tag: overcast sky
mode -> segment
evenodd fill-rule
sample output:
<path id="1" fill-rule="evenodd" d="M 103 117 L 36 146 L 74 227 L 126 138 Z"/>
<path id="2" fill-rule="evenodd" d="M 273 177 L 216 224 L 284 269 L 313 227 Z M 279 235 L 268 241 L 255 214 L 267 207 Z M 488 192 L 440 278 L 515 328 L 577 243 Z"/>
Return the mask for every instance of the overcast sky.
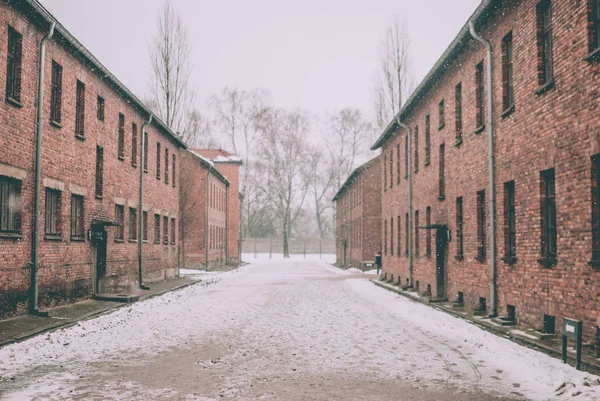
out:
<path id="1" fill-rule="evenodd" d="M 419 82 L 428 72 L 478 5 L 479 0 L 361 0 L 305 0 L 292 2 L 283 0 L 173 0 L 173 5 L 187 26 L 193 48 L 193 82 L 202 102 L 225 86 L 250 88 L 259 87 L 272 91 L 274 105 L 282 107 L 298 107 L 316 114 L 348 107 L 358 108 L 370 114 L 372 110 L 372 83 L 377 64 L 379 42 L 390 16 L 398 15 L 403 19 L 411 36 L 412 68 Z M 108 68 L 139 97 L 143 98 L 147 90 L 150 72 L 148 50 L 164 0 L 41 0 L 44 4 L 67 29 L 73 34 Z"/>

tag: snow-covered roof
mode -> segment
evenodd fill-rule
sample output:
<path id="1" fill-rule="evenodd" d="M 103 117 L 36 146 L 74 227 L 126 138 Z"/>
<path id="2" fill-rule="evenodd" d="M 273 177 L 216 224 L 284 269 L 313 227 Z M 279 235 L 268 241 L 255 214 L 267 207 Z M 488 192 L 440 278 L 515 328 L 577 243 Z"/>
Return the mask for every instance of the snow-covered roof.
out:
<path id="1" fill-rule="evenodd" d="M 215 163 L 223 163 L 242 164 L 243 162 L 241 158 L 226 151 L 222 149 L 194 149 L 195 152 L 205 157 Z"/>
<path id="2" fill-rule="evenodd" d="M 220 172 L 216 169 L 213 162 L 209 159 L 199 154 L 192 150 L 188 149 L 187 151 L 201 161 L 202 164 L 214 175 L 227 185 L 230 185 L 230 181 Z"/>
<path id="3" fill-rule="evenodd" d="M 354 181 L 355 177 L 367 168 L 373 165 L 374 162 L 379 159 L 380 155 L 378 155 L 352 171 L 352 172 L 338 191 L 332 200 L 334 202 L 338 200 L 345 191 L 350 184 Z"/>

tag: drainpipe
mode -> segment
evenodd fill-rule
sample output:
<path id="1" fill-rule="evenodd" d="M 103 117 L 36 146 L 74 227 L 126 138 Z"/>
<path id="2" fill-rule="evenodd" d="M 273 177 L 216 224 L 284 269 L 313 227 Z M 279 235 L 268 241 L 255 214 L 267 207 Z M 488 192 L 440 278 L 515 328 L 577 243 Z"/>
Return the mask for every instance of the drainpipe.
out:
<path id="1" fill-rule="evenodd" d="M 495 178 L 494 130 L 493 129 L 493 91 L 492 68 L 492 46 L 490 42 L 476 33 L 473 18 L 469 22 L 469 27 L 471 35 L 485 46 L 487 50 L 487 112 L 488 134 L 488 161 L 489 183 L 490 235 L 490 289 L 491 311 L 491 316 L 497 316 L 497 312 L 496 297 L 497 293 L 496 288 L 496 201 Z"/>
<path id="2" fill-rule="evenodd" d="M 413 174 L 412 171 L 412 153 L 411 148 L 412 135 L 411 128 L 400 121 L 399 114 L 396 119 L 397 124 L 408 131 L 407 139 L 408 143 L 408 153 L 407 157 L 408 167 L 408 206 L 409 210 L 408 229 L 408 243 L 409 250 L 408 254 L 409 260 L 409 288 L 413 288 L 413 246 L 412 248 L 413 238 L 412 224 L 413 214 L 412 183 Z"/>
<path id="3" fill-rule="evenodd" d="M 39 218 L 40 213 L 41 171 L 42 135 L 43 102 L 44 98 L 44 71 L 46 43 L 52 38 L 56 23 L 52 21 L 47 35 L 41 40 L 39 58 L 38 88 L 37 111 L 36 143 L 35 166 L 34 208 L 33 215 L 32 242 L 32 261 L 31 272 L 30 295 L 30 313 L 36 315 L 48 315 L 39 311 L 38 304 L 38 295 L 39 245 L 39 227 L 40 223 Z"/>
<path id="4" fill-rule="evenodd" d="M 229 211 L 228 207 L 229 201 L 229 185 L 226 185 L 225 202 L 225 252 L 225 256 L 226 266 L 229 262 L 229 249 L 228 245 L 229 229 Z"/>
<path id="5" fill-rule="evenodd" d="M 210 166 L 207 168 L 205 196 L 206 202 L 206 207 L 205 230 L 205 258 L 206 270 L 210 269 L 209 268 L 209 235 L 210 237 L 209 226 L 209 182 Z"/>
<path id="6" fill-rule="evenodd" d="M 141 151 L 140 153 L 141 157 L 139 165 L 140 165 L 139 192 L 138 217 L 138 264 L 139 268 L 138 273 L 139 289 L 149 290 L 149 287 L 143 284 L 143 241 L 144 235 L 143 228 L 143 210 L 144 188 L 144 161 L 146 156 L 145 153 L 145 129 L 147 125 L 151 124 L 154 115 L 150 114 L 148 120 L 142 124 L 141 131 Z"/>

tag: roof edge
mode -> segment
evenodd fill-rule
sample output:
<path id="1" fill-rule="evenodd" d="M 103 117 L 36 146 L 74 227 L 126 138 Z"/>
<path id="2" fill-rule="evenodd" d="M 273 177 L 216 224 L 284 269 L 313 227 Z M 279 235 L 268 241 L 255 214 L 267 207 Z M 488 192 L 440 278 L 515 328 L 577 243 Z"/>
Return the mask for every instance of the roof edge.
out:
<path id="1" fill-rule="evenodd" d="M 332 199 L 333 203 L 344 193 L 346 189 L 354 178 L 356 176 L 364 170 L 370 167 L 373 162 L 380 158 L 381 154 L 376 156 L 353 170 L 340 188 Z"/>
<path id="2" fill-rule="evenodd" d="M 209 171 L 210 172 L 217 177 L 217 178 L 228 186 L 231 184 L 229 180 L 219 171 L 215 168 L 213 162 L 208 159 L 192 150 L 188 149 L 187 150 L 187 151 L 198 159 L 204 167 L 206 167 Z"/>

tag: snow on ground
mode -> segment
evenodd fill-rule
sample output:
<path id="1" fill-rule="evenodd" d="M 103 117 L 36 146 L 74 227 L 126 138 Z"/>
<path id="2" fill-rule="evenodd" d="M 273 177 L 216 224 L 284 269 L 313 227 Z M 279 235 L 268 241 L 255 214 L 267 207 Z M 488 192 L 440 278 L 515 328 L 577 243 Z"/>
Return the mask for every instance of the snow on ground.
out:
<path id="1" fill-rule="evenodd" d="M 252 263 L 237 270 L 203 278 L 198 284 L 122 308 L 112 313 L 0 349 L 0 400 L 162 400 L 166 399 L 210 401 L 218 399 L 244 400 L 259 399 L 282 400 L 375 400 L 405 399 L 428 400 L 498 400 L 497 396 L 536 400 L 600 400 L 600 378 L 576 370 L 554 359 L 491 334 L 459 319 L 375 286 L 364 275 L 341 270 L 330 265 L 332 257 L 293 257 L 289 260 L 269 255 L 254 258 L 244 254 L 243 260 Z M 563 395 L 555 392 L 565 382 Z"/>

